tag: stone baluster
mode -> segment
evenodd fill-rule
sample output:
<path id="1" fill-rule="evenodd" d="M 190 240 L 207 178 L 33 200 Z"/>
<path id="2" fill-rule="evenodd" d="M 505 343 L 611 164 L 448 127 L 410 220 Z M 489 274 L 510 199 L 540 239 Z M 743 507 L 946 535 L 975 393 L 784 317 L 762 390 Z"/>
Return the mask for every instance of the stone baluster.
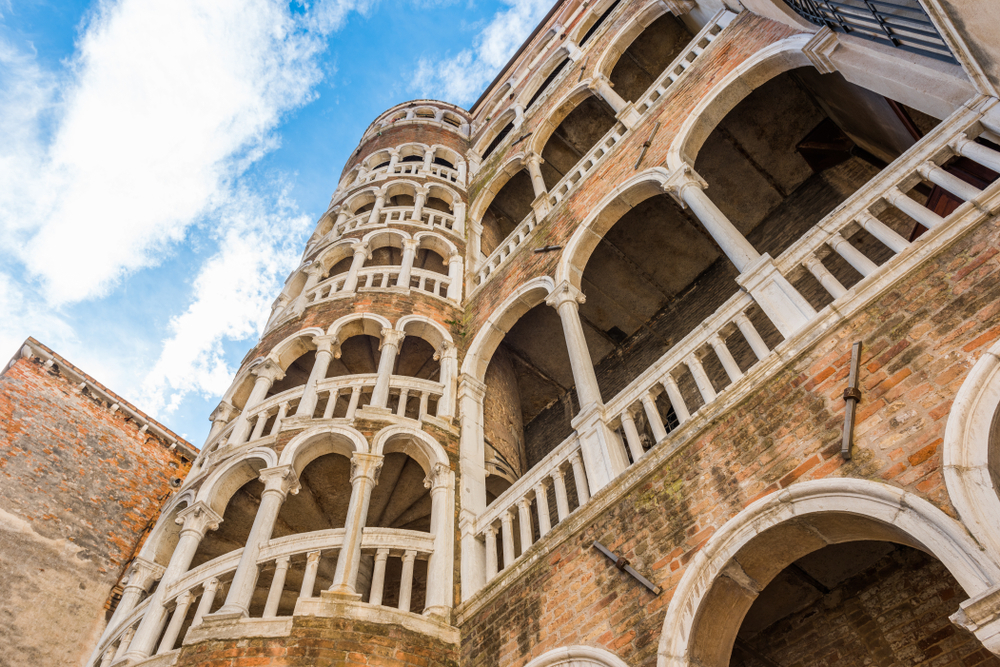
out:
<path id="1" fill-rule="evenodd" d="M 400 417 L 406 417 L 406 412 L 407 404 L 409 397 L 409 392 L 408 388 L 404 387 L 400 389 L 399 401 L 397 406 L 396 415 Z"/>
<path id="2" fill-rule="evenodd" d="M 485 543 L 486 575 L 487 582 L 496 577 L 498 572 L 497 553 L 496 539 L 497 527 L 492 524 L 487 526 L 484 532 Z"/>
<path id="3" fill-rule="evenodd" d="M 137 631 L 137 626 L 133 625 L 126 629 L 119 641 L 117 650 L 114 653 L 112 663 L 124 658 L 127 654 L 134 640 L 135 635 Z"/>
<path id="4" fill-rule="evenodd" d="M 215 511 L 203 502 L 198 501 L 181 511 L 176 518 L 177 523 L 182 525 L 179 538 L 161 580 L 160 584 L 151 596 L 145 614 L 139 624 L 134 637 L 124 656 L 135 663 L 150 656 L 157 640 L 161 634 L 167 613 L 164 604 L 165 592 L 177 579 L 187 572 L 199 545 L 207 531 L 217 529 L 222 519 Z"/>
<path id="5" fill-rule="evenodd" d="M 884 200 L 896 208 L 928 229 L 932 229 L 938 226 L 944 222 L 944 218 L 917 202 L 896 187 L 890 189 L 888 193 L 884 196 Z"/>
<path id="6" fill-rule="evenodd" d="M 770 355 L 770 350 L 763 339 L 745 313 L 741 312 L 733 319 L 738 328 L 759 360 L 763 360 Z"/>
<path id="7" fill-rule="evenodd" d="M 603 75 L 599 74 L 591 80 L 589 87 L 606 102 L 614 111 L 616 117 L 622 124 L 631 129 L 641 121 L 641 116 L 632 103 L 627 101 L 614 91 L 612 82 Z"/>
<path id="8" fill-rule="evenodd" d="M 143 596 L 150 588 L 155 581 L 162 577 L 165 567 L 138 556 L 133 562 L 126 578 L 122 595 L 112 617 L 109 621 L 98 645 L 102 645 L 113 630 L 117 629 L 119 623 L 133 611 Z"/>
<path id="9" fill-rule="evenodd" d="M 534 486 L 534 490 L 539 523 L 539 533 L 542 538 L 551 530 L 551 522 L 549 514 L 549 507 L 545 480 L 543 479 Z"/>
<path id="10" fill-rule="evenodd" d="M 322 551 L 312 551 L 307 554 L 307 560 L 299 595 L 299 598 L 312 598 L 314 593 L 316 579 L 320 560 L 322 555 Z"/>
<path id="11" fill-rule="evenodd" d="M 259 472 L 259 479 L 264 485 L 259 506 L 224 604 L 214 616 L 219 618 L 226 617 L 242 618 L 248 616 L 250 601 L 256 587 L 259 571 L 258 562 L 261 551 L 270 540 L 273 529 L 282 505 L 288 493 L 297 493 L 300 487 L 296 472 L 289 464 L 263 469 Z"/>
<path id="12" fill-rule="evenodd" d="M 717 394 L 705 370 L 697 353 L 693 353 L 685 359 L 685 364 L 691 372 L 705 405 L 710 403 L 715 400 Z"/>
<path id="13" fill-rule="evenodd" d="M 995 172 L 1000 172 L 1000 153 L 970 139 L 967 136 L 963 135 L 953 141 L 950 145 L 957 153 L 982 165 L 990 169 Z"/>
<path id="14" fill-rule="evenodd" d="M 518 502 L 518 513 L 521 549 L 522 555 L 533 544 L 533 533 L 530 508 L 530 500 L 523 496 Z"/>
<path id="15" fill-rule="evenodd" d="M 212 577 L 203 584 L 203 591 L 194 617 L 192 623 L 192 627 L 201 624 L 203 618 L 211 612 L 211 608 L 214 602 L 220 583 L 216 577 Z"/>
<path id="16" fill-rule="evenodd" d="M 708 184 L 690 168 L 689 164 L 674 171 L 664 184 L 664 189 L 672 195 L 683 207 L 691 210 L 741 274 L 736 281 L 746 289 L 765 312 L 781 333 L 787 338 L 804 326 L 816 316 L 815 310 L 777 269 L 769 256 L 758 253 L 743 235 L 704 192 Z"/>
<path id="17" fill-rule="evenodd" d="M 715 352 L 731 381 L 735 382 L 743 377 L 743 373 L 725 342 L 717 332 L 709 338 L 708 342 Z"/>
<path id="18" fill-rule="evenodd" d="M 335 388 L 330 391 L 328 395 L 327 402 L 325 406 L 322 418 L 325 419 L 329 419 L 333 418 L 339 395 L 339 389 Z"/>
<path id="19" fill-rule="evenodd" d="M 633 461 L 637 462 L 645 453 L 641 443 L 640 436 L 630 409 L 626 409 L 621 416 L 622 427 L 625 434 L 626 442 L 632 457 Z"/>
<path id="20" fill-rule="evenodd" d="M 512 524 L 512 517 L 509 510 L 502 512 L 500 519 L 501 523 L 503 562 L 504 569 L 508 567 L 513 563 L 515 558 L 514 541 L 514 536 Z"/>
<path id="21" fill-rule="evenodd" d="M 583 506 L 589 501 L 590 495 L 588 487 L 588 479 L 580 453 L 574 452 L 570 457 L 570 461 L 573 471 L 579 505 Z"/>
<path id="22" fill-rule="evenodd" d="M 179 635 L 180 631 L 193 597 L 189 591 L 184 591 L 176 598 L 176 605 L 156 653 L 159 655 L 173 650 Z"/>
<path id="23" fill-rule="evenodd" d="M 371 588 L 369 598 L 369 604 L 377 606 L 381 606 L 384 588 L 386 564 L 390 551 L 386 548 L 381 548 L 376 551 Z"/>
<path id="24" fill-rule="evenodd" d="M 402 559 L 402 568 L 398 607 L 399 611 L 410 612 L 413 579 L 413 575 L 416 552 L 411 550 L 404 551 Z"/>
<path id="25" fill-rule="evenodd" d="M 659 442 L 667 436 L 667 432 L 665 428 L 654 399 L 649 393 L 645 393 L 640 399 L 648 422 L 654 438 L 654 444 Z"/>
<path id="26" fill-rule="evenodd" d="M 273 618 L 277 616 L 277 612 L 280 604 L 288 569 L 290 564 L 290 560 L 288 556 L 283 556 L 276 559 L 275 571 L 271 582 L 262 617 L 265 618 Z"/>
<path id="27" fill-rule="evenodd" d="M 289 402 L 285 401 L 280 404 L 275 420 L 269 432 L 269 436 L 274 436 L 279 433 L 283 422 L 287 415 L 287 413 Z"/>
<path id="28" fill-rule="evenodd" d="M 338 342 L 335 336 L 315 336 L 312 341 L 316 346 L 315 360 L 312 367 L 295 414 L 295 417 L 312 418 L 318 401 L 317 388 L 318 383 L 326 377 L 329 365 L 334 356 L 333 348 Z"/>
<path id="29" fill-rule="evenodd" d="M 570 513 L 568 497 L 563 470 L 561 466 L 556 468 L 551 477 L 553 481 L 557 508 L 557 515 L 560 522 L 564 520 Z"/>
<path id="30" fill-rule="evenodd" d="M 840 233 L 835 233 L 827 240 L 827 244 L 842 257 L 856 270 L 864 277 L 869 275 L 878 269 L 877 265 L 854 246 L 847 241 Z"/>
<path id="31" fill-rule="evenodd" d="M 862 227 L 894 252 L 899 253 L 906 249 L 911 245 L 908 241 L 879 220 L 867 212 L 862 212 L 857 216 L 856 220 Z"/>
<path id="32" fill-rule="evenodd" d="M 430 397 L 429 392 L 423 390 L 420 395 L 419 408 L 418 419 L 423 420 L 427 415 L 429 399 Z"/>
<path id="33" fill-rule="evenodd" d="M 250 372 L 256 377 L 254 385 L 244 407 L 237 420 L 229 439 L 230 444 L 237 445 L 244 443 L 247 439 L 250 429 L 249 416 L 252 410 L 265 398 L 267 393 L 274 382 L 284 377 L 284 371 L 274 361 L 267 359 Z"/>
<path id="34" fill-rule="evenodd" d="M 348 508 L 344 532 L 343 544 L 338 558 L 334 577 L 329 592 L 334 595 L 357 599 L 361 597 L 356 591 L 356 584 L 360 563 L 364 528 L 368 512 L 372 490 L 377 483 L 383 460 L 382 455 L 355 452 L 351 460 L 351 480 L 352 490 Z"/>
<path id="35" fill-rule="evenodd" d="M 826 267 L 819 258 L 813 255 L 809 255 L 803 262 L 803 266 L 807 269 L 828 292 L 835 299 L 839 298 L 847 293 L 847 289 Z"/>
<path id="36" fill-rule="evenodd" d="M 362 393 L 362 385 L 356 385 L 352 387 L 352 391 L 346 413 L 345 418 L 349 420 L 353 420 L 359 404 Z"/>
<path id="37" fill-rule="evenodd" d="M 925 162 L 916 170 L 921 176 L 954 195 L 966 201 L 974 200 L 982 191 L 940 167 L 932 162 Z"/>
<path id="38" fill-rule="evenodd" d="M 377 408 L 385 408 L 388 400 L 391 376 L 394 369 L 397 355 L 403 340 L 406 334 L 404 332 L 384 327 L 381 332 L 382 336 L 381 347 L 381 355 L 378 368 L 378 374 L 371 401 L 371 406 Z"/>
<path id="39" fill-rule="evenodd" d="M 250 437 L 248 441 L 254 441 L 262 437 L 264 429 L 269 418 L 269 411 L 261 411 L 256 415 L 256 419 L 254 427 Z"/>
<path id="40" fill-rule="evenodd" d="M 664 377 L 661 382 L 666 392 L 672 408 L 677 416 L 680 425 L 690 419 L 690 412 L 687 407 L 676 381 L 673 375 L 668 372 Z"/>

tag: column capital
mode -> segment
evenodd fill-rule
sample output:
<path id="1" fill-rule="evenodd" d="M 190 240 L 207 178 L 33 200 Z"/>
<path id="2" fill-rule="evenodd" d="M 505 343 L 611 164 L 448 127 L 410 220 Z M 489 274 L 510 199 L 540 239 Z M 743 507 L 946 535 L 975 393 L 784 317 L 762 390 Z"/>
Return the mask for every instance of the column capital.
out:
<path id="1" fill-rule="evenodd" d="M 373 485 L 377 484 L 384 458 L 383 456 L 375 454 L 360 452 L 355 452 L 351 459 L 351 475 L 350 477 L 352 485 L 357 480 L 362 478 L 370 480 Z"/>
<path id="2" fill-rule="evenodd" d="M 955 624 L 974 634 L 983 644 L 987 649 L 994 653 L 1000 652 L 1000 585 L 987 591 L 960 604 L 960 609 L 950 616 L 950 620 Z"/>
<path id="3" fill-rule="evenodd" d="M 392 148 L 386 149 L 389 154 L 394 157 L 398 157 L 400 152 L 400 148 L 396 147 Z"/>
<path id="4" fill-rule="evenodd" d="M 674 170 L 662 184 L 663 191 L 673 197 L 683 209 L 688 207 L 683 198 L 684 191 L 689 187 L 696 187 L 701 190 L 705 190 L 708 186 L 707 182 L 695 171 L 691 165 L 685 164 Z"/>
<path id="5" fill-rule="evenodd" d="M 538 166 L 545 163 L 545 161 L 540 154 L 532 152 L 527 155 L 524 160 L 526 164 L 532 164 Z"/>
<path id="6" fill-rule="evenodd" d="M 442 359 L 457 359 L 457 347 L 449 341 L 443 340 L 440 345 L 440 349 L 435 351 L 433 357 L 435 361 Z"/>
<path id="7" fill-rule="evenodd" d="M 381 331 L 382 339 L 379 347 L 380 351 L 385 345 L 389 345 L 398 347 L 402 342 L 406 336 L 405 332 L 390 328 L 383 328 Z"/>
<path id="8" fill-rule="evenodd" d="M 404 239 L 402 242 L 402 246 L 404 250 L 409 249 L 415 250 L 419 247 L 420 243 L 420 239 Z"/>
<path id="9" fill-rule="evenodd" d="M 182 526 L 181 532 L 193 531 L 203 537 L 208 530 L 217 530 L 223 519 L 215 511 L 202 501 L 198 501 L 181 511 L 176 518 L 174 522 Z"/>
<path id="10" fill-rule="evenodd" d="M 339 351 L 339 344 L 340 342 L 337 336 L 333 335 L 323 335 L 321 336 L 314 336 L 311 341 L 317 346 L 317 353 L 322 352 L 326 352 L 331 354 L 335 354 L 335 349 Z"/>
<path id="11" fill-rule="evenodd" d="M 565 303 L 570 302 L 577 304 L 581 304 L 585 303 L 585 295 L 568 281 L 564 281 L 555 287 L 555 289 L 546 297 L 545 302 L 549 306 L 557 309 Z"/>
<path id="12" fill-rule="evenodd" d="M 161 578 L 166 568 L 154 562 L 138 557 L 133 562 L 126 577 L 125 583 L 125 587 L 136 587 L 147 591 L 153 583 Z"/>
<path id="13" fill-rule="evenodd" d="M 266 378 L 272 382 L 280 380 L 284 377 L 284 372 L 274 360 L 270 359 L 266 359 L 250 371 L 256 378 Z"/>
<path id="14" fill-rule="evenodd" d="M 307 266 L 304 270 L 308 276 L 321 276 L 325 269 L 321 263 L 317 262 L 313 262 Z"/>
<path id="15" fill-rule="evenodd" d="M 216 591 L 220 583 L 219 579 L 215 577 L 212 577 L 203 583 L 203 592 Z"/>
<path id="16" fill-rule="evenodd" d="M 457 251 L 449 257 L 448 260 L 449 265 L 452 264 L 456 264 L 460 263 L 464 261 L 461 252 Z"/>
<path id="17" fill-rule="evenodd" d="M 307 564 L 318 563 L 322 555 L 322 551 L 312 551 L 307 554 Z"/>
<path id="18" fill-rule="evenodd" d="M 424 478 L 423 483 L 424 487 L 431 490 L 432 493 L 437 490 L 449 488 L 452 484 L 453 475 L 450 465 L 440 462 L 432 464 L 430 473 Z"/>
<path id="19" fill-rule="evenodd" d="M 464 373 L 459 376 L 459 397 L 462 398 L 468 397 L 480 402 L 485 398 L 486 385 L 469 374 Z"/>
<path id="20" fill-rule="evenodd" d="M 265 486 L 264 492 L 275 491 L 280 493 L 283 497 L 289 493 L 297 494 L 300 488 L 300 483 L 294 468 L 290 465 L 283 465 L 274 467 L 261 469 L 259 472 L 259 479 Z"/>
<path id="21" fill-rule="evenodd" d="M 495 537 L 499 530 L 495 523 L 491 522 L 483 530 L 484 534 L 489 533 L 490 535 Z"/>
<path id="22" fill-rule="evenodd" d="M 210 421 L 229 421 L 238 411 L 233 405 L 228 402 L 223 400 L 215 409 L 210 416 Z"/>
<path id="23" fill-rule="evenodd" d="M 429 194 L 429 185 L 419 185 L 415 187 L 415 193 L 425 195 Z"/>
<path id="24" fill-rule="evenodd" d="M 359 242 L 351 245 L 352 250 L 355 256 L 361 254 L 367 255 L 369 251 L 368 243 L 363 242 Z"/>
<path id="25" fill-rule="evenodd" d="M 839 39 L 836 33 L 828 27 L 824 27 L 813 35 L 811 39 L 802 47 L 802 52 L 821 74 L 826 74 L 836 72 L 837 68 L 830 57 L 839 45 Z"/>

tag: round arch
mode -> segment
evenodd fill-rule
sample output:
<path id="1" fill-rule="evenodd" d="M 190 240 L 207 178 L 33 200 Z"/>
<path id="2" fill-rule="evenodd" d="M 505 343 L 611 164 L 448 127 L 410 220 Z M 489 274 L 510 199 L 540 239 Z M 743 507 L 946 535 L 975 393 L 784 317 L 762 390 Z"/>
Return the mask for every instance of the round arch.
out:
<path id="1" fill-rule="evenodd" d="M 555 69 L 561 65 L 570 58 L 571 52 L 567 45 L 563 45 L 558 48 L 547 58 L 542 66 L 537 69 L 531 77 L 526 86 L 523 87 L 516 97 L 515 102 L 524 106 L 526 111 L 529 103 Z"/>
<path id="2" fill-rule="evenodd" d="M 403 241 L 411 238 L 411 235 L 405 231 L 393 228 L 379 229 L 367 233 L 360 241 L 368 247 L 369 251 L 389 245 L 396 247 L 401 247 Z"/>
<path id="3" fill-rule="evenodd" d="M 167 565 L 179 539 L 181 526 L 176 523 L 176 518 L 178 513 L 195 502 L 196 495 L 194 489 L 188 489 L 177 496 L 161 511 L 160 516 L 154 527 L 139 553 L 139 557 L 162 566 Z"/>
<path id="4" fill-rule="evenodd" d="M 425 316 L 413 314 L 402 317 L 396 324 L 395 329 L 420 338 L 431 344 L 438 353 L 442 353 L 444 345 L 454 345 L 453 338 L 444 326 Z"/>
<path id="5" fill-rule="evenodd" d="M 426 231 L 415 234 L 413 238 L 418 242 L 418 247 L 431 249 L 439 254 L 447 262 L 451 257 L 460 254 L 456 245 L 438 233 Z"/>
<path id="6" fill-rule="evenodd" d="M 394 425 L 385 428 L 378 432 L 373 439 L 371 453 L 382 456 L 395 452 L 403 453 L 416 461 L 424 469 L 425 473 L 430 474 L 437 463 L 450 467 L 448 456 L 442 446 L 432 437 L 423 431 L 406 426 Z"/>
<path id="7" fill-rule="evenodd" d="M 513 109 L 507 109 L 496 119 L 480 137 L 474 146 L 475 153 L 481 156 L 486 149 L 493 141 L 500 132 L 510 123 L 514 121 L 516 114 Z"/>
<path id="8" fill-rule="evenodd" d="M 786 566 L 807 554 L 830 544 L 862 540 L 879 540 L 908 545 L 933 555 L 945 566 L 970 596 L 978 595 L 1000 582 L 1000 568 L 982 556 L 979 548 L 958 523 L 922 498 L 888 485 L 859 479 L 842 478 L 800 482 L 781 492 L 757 500 L 727 522 L 691 560 L 669 603 L 658 650 L 658 667 L 677 667 L 698 664 L 710 667 L 726 665 L 741 622 L 759 592 Z"/>
<path id="9" fill-rule="evenodd" d="M 605 649 L 580 645 L 554 649 L 549 651 L 528 663 L 527 667 L 627 667 L 626 663 Z"/>
<path id="10" fill-rule="evenodd" d="M 457 192 L 446 186 L 436 183 L 428 183 L 426 186 L 429 197 L 434 197 L 446 202 L 453 210 L 455 205 L 461 201 L 461 199 Z"/>
<path id="11" fill-rule="evenodd" d="M 327 330 L 328 334 L 335 337 L 342 342 L 351 336 L 360 335 L 369 335 L 381 339 L 383 329 L 392 329 L 392 324 L 388 319 L 380 315 L 369 313 L 355 313 L 338 318 Z"/>
<path id="12" fill-rule="evenodd" d="M 640 11 L 634 19 L 628 21 L 611 39 L 609 44 L 600 55 L 597 64 L 593 70 L 594 75 L 610 78 L 612 71 L 620 58 L 634 41 L 651 24 L 669 11 L 668 7 L 662 2 L 654 1 Z"/>
<path id="13" fill-rule="evenodd" d="M 560 258 L 556 271 L 556 285 L 568 281 L 577 288 L 581 287 L 583 272 L 591 255 L 603 237 L 628 211 L 649 198 L 664 193 L 663 186 L 669 175 L 663 167 L 657 167 L 645 171 L 633 177 L 610 192 L 592 211 L 575 230 Z"/>
<path id="14" fill-rule="evenodd" d="M 310 429 L 294 437 L 281 452 L 278 465 L 291 465 L 297 475 L 312 461 L 326 454 L 335 453 L 351 459 L 355 452 L 368 453 L 368 444 L 363 434 L 353 428 L 346 426 L 327 426 Z"/>
<path id="15" fill-rule="evenodd" d="M 277 454 L 272 450 L 265 448 L 254 448 L 236 457 L 214 471 L 204 482 L 197 494 L 197 501 L 203 502 L 219 515 L 223 516 L 230 499 L 243 485 L 257 477 L 261 469 L 277 466 L 278 461 Z"/>
<path id="16" fill-rule="evenodd" d="M 594 96 L 594 92 L 590 88 L 591 79 L 586 79 L 576 85 L 560 99 L 548 116 L 538 124 L 530 141 L 530 147 L 529 151 L 541 155 L 551 136 L 566 117 L 584 101 L 589 97 Z"/>
<path id="17" fill-rule="evenodd" d="M 495 173 L 491 181 L 483 187 L 470 212 L 471 219 L 480 221 L 498 193 L 515 174 L 526 168 L 525 161 L 525 154 L 520 152 L 507 160 Z"/>
<path id="18" fill-rule="evenodd" d="M 956 395 L 945 430 L 943 449 L 944 476 L 949 496 L 964 523 L 975 538 L 990 551 L 993 558 L 1000 560 L 1000 500 L 990 468 L 990 440 L 996 441 L 1000 406 L 1000 343 L 995 343 L 975 364 Z M 1000 452 L 994 452 L 993 466 L 997 466 Z"/>
<path id="19" fill-rule="evenodd" d="M 582 38 L 593 25 L 616 0 L 599 0 L 590 8 L 588 13 L 578 24 L 569 37 L 570 41 L 575 44 L 579 45 Z"/>
<path id="20" fill-rule="evenodd" d="M 312 341 L 312 337 L 323 335 L 323 330 L 318 327 L 310 327 L 293 333 L 272 347 L 271 351 L 267 354 L 267 358 L 273 360 L 284 372 L 299 357 L 310 350 L 315 349 L 315 345 Z"/>
<path id="21" fill-rule="evenodd" d="M 344 259 L 353 256 L 353 246 L 358 243 L 358 239 L 348 238 L 339 241 L 325 248 L 316 258 L 313 262 L 323 266 L 324 273 Z"/>
<path id="22" fill-rule="evenodd" d="M 520 287 L 501 304 L 494 311 L 480 328 L 469 347 L 462 365 L 462 374 L 470 376 L 480 382 L 484 381 L 486 371 L 494 353 L 506 334 L 524 313 L 541 303 L 555 288 L 555 282 L 546 275 L 531 280 Z"/>

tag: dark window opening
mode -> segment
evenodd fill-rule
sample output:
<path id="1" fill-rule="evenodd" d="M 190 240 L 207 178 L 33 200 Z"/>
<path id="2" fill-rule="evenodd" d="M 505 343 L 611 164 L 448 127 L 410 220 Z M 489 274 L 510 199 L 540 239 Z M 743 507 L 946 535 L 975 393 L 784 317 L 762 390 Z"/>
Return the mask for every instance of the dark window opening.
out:
<path id="1" fill-rule="evenodd" d="M 510 122 L 500 131 L 484 152 L 482 157 L 485 159 L 494 152 L 494 151 L 510 132 L 513 128 L 513 122 Z"/>
<path id="2" fill-rule="evenodd" d="M 568 62 L 570 62 L 568 58 L 566 58 L 557 66 L 553 69 L 536 91 L 525 107 L 526 112 L 533 104 L 545 91 L 548 87 L 556 78 L 565 67 Z"/>
<path id="3" fill-rule="evenodd" d="M 607 18 L 615 9 L 621 0 L 615 0 L 595 22 L 587 31 L 581 39 L 579 43 L 581 48 L 593 35 L 599 28 Z"/>

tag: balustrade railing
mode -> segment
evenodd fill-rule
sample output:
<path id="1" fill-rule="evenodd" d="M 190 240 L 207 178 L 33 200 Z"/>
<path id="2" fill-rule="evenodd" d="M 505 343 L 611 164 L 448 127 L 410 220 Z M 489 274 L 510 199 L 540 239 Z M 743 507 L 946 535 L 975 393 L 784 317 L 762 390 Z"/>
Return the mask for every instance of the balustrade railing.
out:
<path id="1" fill-rule="evenodd" d="M 396 164 L 390 172 L 388 165 L 374 169 L 355 179 L 353 187 L 384 180 L 392 176 L 401 176 L 434 177 L 439 178 L 450 183 L 463 185 L 456 169 L 442 165 L 432 163 L 429 170 L 425 170 L 422 162 L 401 162 Z"/>
<path id="2" fill-rule="evenodd" d="M 414 208 L 410 206 L 400 206 L 398 207 L 383 207 L 376 222 L 370 224 L 371 211 L 366 211 L 349 218 L 342 223 L 334 227 L 329 236 L 332 241 L 349 232 L 361 229 L 385 226 L 391 223 L 400 224 L 421 225 L 434 229 L 453 231 L 455 222 L 454 214 L 424 207 L 419 221 L 412 218 Z"/>
<path id="3" fill-rule="evenodd" d="M 520 246 L 536 227 L 536 215 L 532 212 L 511 232 L 506 239 L 497 246 L 477 270 L 475 278 L 477 287 L 483 284 L 494 271 Z"/>
<path id="4" fill-rule="evenodd" d="M 402 267 L 398 265 L 387 265 L 385 266 L 366 267 L 358 270 L 357 289 L 376 288 L 405 287 L 398 283 Z M 408 288 L 443 298 L 447 298 L 451 280 L 448 275 L 425 269 L 412 268 Z M 305 295 L 306 303 L 312 305 L 352 293 L 345 291 L 348 277 L 347 272 L 332 277 L 320 283 Z"/>
<path id="5" fill-rule="evenodd" d="M 267 618 L 288 617 L 299 599 L 317 597 L 317 586 L 322 571 L 333 572 L 344 540 L 344 528 L 303 533 L 272 539 L 260 552 L 257 564 L 259 570 L 271 573 L 264 604 L 251 604 L 250 618 Z M 170 614 L 155 652 L 157 656 L 174 650 L 182 639 L 181 630 L 198 626 L 206 616 L 220 606 L 224 598 L 223 589 L 232 579 L 243 552 L 242 548 L 218 557 L 191 570 L 169 586 L 163 601 Z M 365 527 L 362 536 L 361 552 L 374 558 L 374 566 L 370 579 L 359 583 L 359 591 L 367 603 L 378 606 L 383 604 L 386 579 L 386 560 L 393 557 L 402 560 L 427 560 L 434 551 L 433 535 L 407 530 Z M 148 599 L 123 619 L 98 649 L 99 658 L 93 667 L 108 667 L 120 659 L 128 649 L 132 635 L 148 609 Z M 410 613 L 411 590 L 414 584 L 413 568 L 403 567 L 399 582 L 396 609 Z M 297 592 L 286 588 L 290 576 L 302 580 Z M 428 589 L 437 583 L 427 580 Z"/>

